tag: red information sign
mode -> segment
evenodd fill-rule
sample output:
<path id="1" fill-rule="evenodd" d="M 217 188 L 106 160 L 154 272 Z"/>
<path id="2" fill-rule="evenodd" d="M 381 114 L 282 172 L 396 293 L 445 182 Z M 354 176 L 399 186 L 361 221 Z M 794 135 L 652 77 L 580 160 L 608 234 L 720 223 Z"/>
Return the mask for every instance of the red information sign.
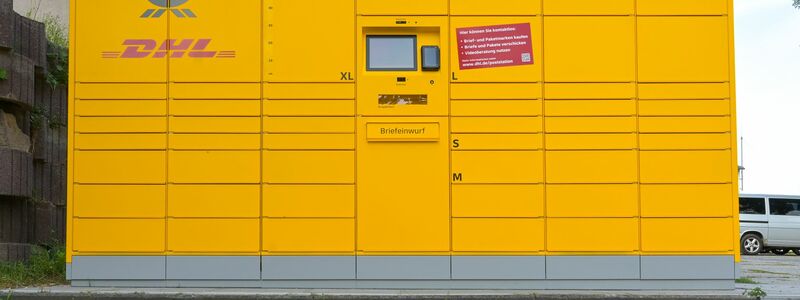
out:
<path id="1" fill-rule="evenodd" d="M 463 28 L 456 28 L 459 50 L 459 62 L 461 70 L 534 64 L 530 23 L 516 24 Z"/>

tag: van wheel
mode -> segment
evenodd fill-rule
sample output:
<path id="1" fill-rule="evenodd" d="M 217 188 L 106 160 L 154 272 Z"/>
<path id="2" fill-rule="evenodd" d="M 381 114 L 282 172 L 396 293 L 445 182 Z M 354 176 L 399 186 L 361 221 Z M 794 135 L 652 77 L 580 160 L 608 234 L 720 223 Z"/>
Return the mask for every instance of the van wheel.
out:
<path id="1" fill-rule="evenodd" d="M 787 254 L 789 251 L 790 250 L 779 248 L 775 248 L 777 249 L 772 249 L 771 252 L 776 255 L 782 256 Z"/>
<path id="2" fill-rule="evenodd" d="M 746 234 L 741 240 L 741 246 L 742 254 L 747 255 L 758 255 L 763 249 L 763 242 L 761 238 L 757 235 L 753 234 Z"/>

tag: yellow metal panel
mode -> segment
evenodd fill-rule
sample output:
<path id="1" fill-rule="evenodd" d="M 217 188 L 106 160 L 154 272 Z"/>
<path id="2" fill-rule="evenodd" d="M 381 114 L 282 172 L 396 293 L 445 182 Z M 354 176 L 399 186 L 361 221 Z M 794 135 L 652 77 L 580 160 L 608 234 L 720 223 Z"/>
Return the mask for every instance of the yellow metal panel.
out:
<path id="1" fill-rule="evenodd" d="M 453 179 L 454 183 L 539 183 L 543 182 L 543 151 L 458 151 L 452 153 L 452 170 L 454 174 Z"/>
<path id="2" fill-rule="evenodd" d="M 456 16 L 457 15 L 493 16 L 506 15 L 513 15 L 517 16 L 524 15 L 537 15 L 541 14 L 541 5 L 540 1 L 519 0 L 506 0 L 498 5 L 487 5 L 486 1 L 478 0 L 452 0 L 450 3 L 450 15 Z"/>
<path id="3" fill-rule="evenodd" d="M 543 148 L 543 138 L 542 134 L 451 134 L 452 141 L 451 146 L 451 150 L 538 150 Z"/>
<path id="4" fill-rule="evenodd" d="M 699 99 L 725 99 L 730 97 L 731 90 L 729 83 L 647 83 L 638 85 L 639 93 L 639 98 L 644 100 L 655 99 L 675 100 L 676 99 L 688 99 L 692 100 Z"/>
<path id="5" fill-rule="evenodd" d="M 73 222 L 73 250 L 77 252 L 134 253 L 159 253 L 165 251 L 165 219 L 85 219 L 75 218 Z"/>
<path id="6" fill-rule="evenodd" d="M 639 81 L 644 82 L 725 82 L 730 80 L 728 28 L 728 17 L 647 17 L 638 19 L 638 51 Z"/>
<path id="7" fill-rule="evenodd" d="M 642 116 L 728 116 L 731 112 L 730 110 L 731 106 L 729 100 L 648 100 L 639 102 L 639 115 Z"/>
<path id="8" fill-rule="evenodd" d="M 169 218 L 168 223 L 168 251 L 182 253 L 249 253 L 260 252 L 260 219 L 179 219 Z"/>
<path id="9" fill-rule="evenodd" d="M 274 100 L 287 100 L 291 99 L 306 100 L 320 100 L 341 99 L 350 100 L 355 99 L 355 84 L 341 84 L 343 83 L 331 84 L 320 83 L 312 84 L 291 84 L 271 83 L 264 85 L 264 98 Z"/>
<path id="10" fill-rule="evenodd" d="M 260 133 L 261 121 L 261 117 L 170 117 L 170 132 L 177 133 Z"/>
<path id="11" fill-rule="evenodd" d="M 264 186 L 263 207 L 263 213 L 265 217 L 286 218 L 353 218 L 355 213 L 355 187 L 351 185 L 280 185 L 268 184 Z"/>
<path id="12" fill-rule="evenodd" d="M 170 151 L 169 156 L 169 175 L 170 183 L 260 183 L 260 159 L 258 151 Z"/>
<path id="13" fill-rule="evenodd" d="M 656 185 L 641 185 L 642 217 L 733 217 L 732 206 L 734 202 L 731 184 L 715 184 L 667 185 L 660 184 Z"/>
<path id="14" fill-rule="evenodd" d="M 74 185 L 75 200 L 74 205 L 74 216 L 88 218 L 165 218 L 166 188 L 162 185 Z"/>
<path id="15" fill-rule="evenodd" d="M 458 185 L 452 185 L 452 217 L 459 217 L 540 217 L 544 216 L 544 189 L 543 185 L 520 185 L 516 184 L 512 185 L 507 184 L 501 185 L 471 185 L 462 184 Z"/>
<path id="16" fill-rule="evenodd" d="M 74 183 L 96 183 L 103 184 L 114 183 L 147 184 L 164 184 L 166 173 L 166 151 L 74 151 Z"/>
<path id="17" fill-rule="evenodd" d="M 545 128 L 547 133 L 630 133 L 636 131 L 636 117 L 547 117 L 545 120 Z"/>
<path id="18" fill-rule="evenodd" d="M 725 133 L 731 131 L 731 118 L 727 117 L 641 117 L 639 120 L 639 130 L 643 133 L 688 133 L 692 132 L 705 133 Z"/>
<path id="19" fill-rule="evenodd" d="M 268 150 L 355 150 L 355 134 L 264 134 L 264 148 Z"/>
<path id="20" fill-rule="evenodd" d="M 547 222 L 547 250 L 551 252 L 634 252 L 639 250 L 639 225 L 638 218 L 569 218 L 565 219 L 549 218 Z"/>
<path id="21" fill-rule="evenodd" d="M 550 150 L 632 150 L 637 148 L 637 134 L 633 133 L 615 133 L 611 134 L 546 134 L 546 149 Z"/>
<path id="22" fill-rule="evenodd" d="M 454 133 L 538 133 L 542 132 L 542 117 L 451 117 L 451 131 Z"/>
<path id="23" fill-rule="evenodd" d="M 333 184 L 354 183 L 355 161 L 355 155 L 353 151 L 263 151 L 263 170 L 265 182 L 278 184 L 285 183 L 298 183 L 321 184 L 328 183 Z"/>
<path id="24" fill-rule="evenodd" d="M 454 83 L 450 85 L 451 87 L 451 98 L 454 100 L 479 100 L 496 99 L 521 100 L 542 99 L 542 88 L 541 84 L 535 83 L 490 83 L 486 84 L 476 83 Z"/>
<path id="25" fill-rule="evenodd" d="M 545 102 L 545 116 L 631 116 L 636 115 L 637 109 L 635 100 L 549 100 Z"/>
<path id="26" fill-rule="evenodd" d="M 461 101 L 451 101 L 451 115 L 454 116 L 538 116 L 542 115 L 542 104 L 541 100 L 461 100 Z"/>
<path id="27" fill-rule="evenodd" d="M 642 219 L 641 223 L 642 231 L 642 250 L 646 252 L 669 252 L 685 254 L 696 252 L 728 252 L 733 251 L 733 238 L 735 234 L 732 230 L 732 218 L 679 218 L 673 219 L 659 218 L 657 219 Z"/>
<path id="28" fill-rule="evenodd" d="M 264 78 L 270 82 L 342 82 L 342 73 L 346 74 L 344 82 L 352 81 L 355 77 L 355 1 L 351 0 L 266 0 L 264 4 L 265 28 L 265 59 Z"/>
<path id="29" fill-rule="evenodd" d="M 632 83 L 547 83 L 545 86 L 545 99 L 631 99 L 636 97 L 636 85 Z"/>
<path id="30" fill-rule="evenodd" d="M 103 100 L 118 99 L 141 100 L 154 100 L 167 98 L 167 84 L 161 84 L 143 83 L 137 84 L 96 84 L 76 83 L 75 99 L 90 99 Z"/>
<path id="31" fill-rule="evenodd" d="M 358 14 L 361 15 L 398 15 L 402 16 L 409 15 L 448 15 L 448 0 L 429 0 L 425 1 L 417 0 L 357 0 Z"/>
<path id="32" fill-rule="evenodd" d="M 359 123 L 357 182 L 358 250 L 367 253 L 379 253 L 438 252 L 442 254 L 448 254 L 450 250 L 450 218 L 448 148 L 448 131 L 439 129 L 439 137 L 436 141 L 371 142 L 364 138 L 368 123 L 438 123 L 443 128 L 447 128 L 447 117 L 425 117 L 365 118 L 361 117 Z"/>
<path id="33" fill-rule="evenodd" d="M 642 150 L 718 150 L 731 149 L 731 133 L 692 133 L 690 134 L 639 134 L 640 146 Z"/>
<path id="34" fill-rule="evenodd" d="M 169 137 L 169 148 L 175 150 L 261 150 L 261 135 L 257 134 L 171 134 Z"/>
<path id="35" fill-rule="evenodd" d="M 261 99 L 261 83 L 173 83 L 169 85 L 170 93 L 170 97 L 174 99 L 187 99 L 191 100 L 204 99 L 213 100 L 236 99 Z M 204 71 L 200 73 L 209 72 L 210 71 Z"/>
<path id="36" fill-rule="evenodd" d="M 177 116 L 227 116 L 231 117 L 235 116 L 239 117 L 246 116 L 260 116 L 261 104 L 259 100 L 174 100 L 170 102 L 170 115 Z"/>
<path id="37" fill-rule="evenodd" d="M 75 100 L 75 116 L 165 116 L 167 113 L 167 104 L 165 100 Z"/>
<path id="38" fill-rule="evenodd" d="M 74 150 L 161 150 L 166 149 L 167 139 L 167 134 L 82 134 L 78 133 L 74 135 Z"/>
<path id="39" fill-rule="evenodd" d="M 263 242 L 265 251 L 279 253 L 300 253 L 304 252 L 327 253 L 354 253 L 355 239 L 355 223 L 353 219 L 272 219 L 268 218 L 263 220 Z"/>
<path id="40" fill-rule="evenodd" d="M 486 26 L 492 26 L 504 24 L 517 24 L 526 23 L 530 24 L 531 32 L 531 38 L 533 45 L 533 64 L 495 68 L 486 68 L 459 70 L 458 39 L 452 38 L 450 42 L 450 47 L 452 52 L 450 56 L 452 69 L 452 75 L 451 80 L 454 82 L 477 82 L 481 83 L 500 82 L 537 82 L 541 81 L 542 51 L 541 47 L 542 35 L 541 16 L 536 17 L 450 17 L 451 36 L 457 37 L 457 29 Z M 484 92 L 489 94 L 499 92 L 499 89 Z M 490 97 L 482 97 L 482 99 L 493 99 Z M 387 0 L 375 0 L 383 2 Z M 425 3 L 423 0 L 418 2 Z"/>
<path id="41" fill-rule="evenodd" d="M 453 218 L 453 251 L 458 252 L 537 252 L 544 251 L 544 219 L 511 219 L 489 218 L 467 219 Z"/>
<path id="42" fill-rule="evenodd" d="M 635 0 L 580 0 L 544 0 L 544 13 L 547 15 L 630 15 L 634 14 Z"/>
<path id="43" fill-rule="evenodd" d="M 638 15 L 704 15 L 724 15 L 728 13 L 728 0 L 705 0 L 701 1 L 695 0 L 671 0 L 667 1 L 659 0 L 638 0 L 637 11 Z"/>
<path id="44" fill-rule="evenodd" d="M 269 133 L 355 133 L 355 117 L 267 117 L 263 119 L 264 132 Z"/>
<path id="45" fill-rule="evenodd" d="M 543 50 L 548 54 L 545 58 L 545 81 L 550 82 L 630 82 L 635 80 L 635 17 L 544 17 L 545 34 L 548 38 Z M 589 2 L 596 6 L 602 6 L 606 1 L 598 1 L 585 0 L 581 2 Z M 575 1 L 554 0 L 565 5 Z M 572 3 L 569 7 L 579 7 Z M 593 45 L 604 45 L 597 48 Z"/>
<path id="46" fill-rule="evenodd" d="M 167 82 L 167 59 L 153 58 L 152 54 L 167 38 L 167 17 L 157 18 L 139 18 L 145 11 L 157 7 L 146 1 L 119 1 L 111 6 L 106 0 L 75 0 L 74 12 L 80 24 L 73 23 L 77 28 L 74 38 L 74 47 L 79 47 L 81 51 L 75 51 L 77 64 L 75 80 L 79 82 Z M 134 52 L 145 56 L 137 58 L 121 58 L 125 52 Z"/>
<path id="47" fill-rule="evenodd" d="M 639 213 L 639 195 L 638 184 L 597 184 L 579 185 L 571 184 L 567 185 L 561 184 L 556 185 L 552 184 L 547 186 L 547 217 L 637 217 Z"/>
<path id="48" fill-rule="evenodd" d="M 435 71 L 426 71 L 419 68 L 420 63 L 416 64 L 414 70 L 409 70 L 398 72 L 370 71 L 366 65 L 367 59 L 367 51 L 358 51 L 357 55 L 359 78 L 357 89 L 358 99 L 357 104 L 358 114 L 366 116 L 440 116 L 447 115 L 448 109 L 448 89 L 449 75 L 447 62 L 442 62 L 442 67 Z M 398 17 L 382 16 L 358 17 L 358 44 L 361 49 L 367 49 L 367 36 L 398 35 L 412 35 L 416 37 L 415 46 L 436 45 L 440 47 L 440 56 L 446 58 L 449 52 L 448 45 L 448 17 L 416 16 L 401 17 L 402 21 L 398 25 Z M 381 98 L 393 95 L 425 95 L 426 100 L 424 104 L 403 104 L 381 103 Z M 404 83 L 398 84 L 398 76 L 405 77 Z M 413 0 L 420 4 L 431 5 L 430 1 L 426 2 Z M 392 2 L 385 0 L 380 0 L 381 3 Z"/>
<path id="49" fill-rule="evenodd" d="M 260 218 L 260 205 L 261 189 L 260 185 L 170 185 L 168 191 L 168 216 L 179 218 L 183 217 L 188 218 L 206 217 L 211 218 Z"/>
<path id="50" fill-rule="evenodd" d="M 84 133 L 166 133 L 167 128 L 166 117 L 75 117 L 75 132 Z"/>
<path id="51" fill-rule="evenodd" d="M 637 182 L 638 175 L 637 166 L 637 151 L 549 151 L 546 156 L 547 164 L 547 183 L 633 183 Z"/>
<path id="52" fill-rule="evenodd" d="M 641 165 L 641 177 L 642 183 L 730 183 L 732 179 L 732 154 L 730 150 L 722 151 L 642 151 L 640 155 Z"/>
<path id="53" fill-rule="evenodd" d="M 355 116 L 355 104 L 353 100 L 264 100 L 263 114 L 267 116 L 351 116 Z"/>
<path id="54" fill-rule="evenodd" d="M 199 16 L 195 18 L 170 18 L 169 31 L 170 39 L 176 40 L 176 44 L 189 40 L 194 40 L 193 49 L 197 48 L 201 38 L 210 40 L 205 51 L 215 52 L 214 57 L 200 58 L 191 57 L 192 51 L 182 57 L 175 56 L 179 51 L 172 50 L 169 60 L 170 81 L 177 82 L 261 82 L 261 30 L 262 4 L 260 0 L 230 0 L 226 1 L 208 0 L 193 0 L 185 7 L 190 9 Z M 233 51 L 233 56 L 224 55 L 226 51 Z M 229 12 L 236 12 L 235 16 Z"/>

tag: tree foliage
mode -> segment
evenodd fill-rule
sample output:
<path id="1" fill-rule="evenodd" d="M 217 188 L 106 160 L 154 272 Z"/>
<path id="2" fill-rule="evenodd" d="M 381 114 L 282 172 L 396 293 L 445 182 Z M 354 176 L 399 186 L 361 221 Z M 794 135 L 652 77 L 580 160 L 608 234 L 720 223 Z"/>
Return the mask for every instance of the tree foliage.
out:
<path id="1" fill-rule="evenodd" d="M 800 9 L 800 0 L 794 0 L 793 5 L 796 8 Z"/>

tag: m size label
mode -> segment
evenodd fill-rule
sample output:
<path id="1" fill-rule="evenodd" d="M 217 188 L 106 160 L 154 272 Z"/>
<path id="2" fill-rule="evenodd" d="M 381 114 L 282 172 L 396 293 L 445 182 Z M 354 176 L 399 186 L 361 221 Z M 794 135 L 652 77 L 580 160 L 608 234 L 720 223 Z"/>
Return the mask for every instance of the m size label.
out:
<path id="1" fill-rule="evenodd" d="M 487 68 L 534 64 L 531 31 L 531 27 L 529 23 L 514 24 L 461 28 L 456 29 L 458 42 L 459 66 L 461 70 Z"/>

